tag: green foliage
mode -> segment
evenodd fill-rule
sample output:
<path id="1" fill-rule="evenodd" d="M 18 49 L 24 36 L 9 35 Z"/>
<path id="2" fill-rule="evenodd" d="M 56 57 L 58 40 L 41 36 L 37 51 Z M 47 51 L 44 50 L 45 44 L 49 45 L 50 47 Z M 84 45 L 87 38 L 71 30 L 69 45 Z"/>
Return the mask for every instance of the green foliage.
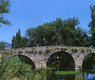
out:
<path id="1" fill-rule="evenodd" d="M 4 14 L 8 14 L 10 12 L 9 5 L 9 0 L 0 0 L 0 25 L 3 24 L 10 24 L 10 22 L 4 18 Z"/>
<path id="2" fill-rule="evenodd" d="M 27 73 L 25 73 L 24 71 L 31 71 L 32 68 L 32 66 L 23 62 L 23 63 L 17 55 L 16 57 L 13 57 L 5 61 L 5 62 L 2 63 L 2 65 L 0 66 L 1 68 L 0 68 L 0 78 L 2 78 L 2 80 L 9 80 L 12 79 L 13 77 L 21 77 L 21 76 L 23 77 L 27 75 Z M 28 74 L 30 74 L 28 73 Z M 15 63 L 15 64 L 14 63 Z"/>
<path id="3" fill-rule="evenodd" d="M 72 52 L 76 52 L 74 53 L 78 52 L 78 49 L 77 48 L 72 48 Z"/>
<path id="4" fill-rule="evenodd" d="M 12 48 L 20 48 L 21 46 L 21 34 L 19 29 L 18 32 L 17 31 L 16 36 L 13 36 L 12 43 Z"/>
<path id="5" fill-rule="evenodd" d="M 60 72 L 55 72 L 56 75 L 71 75 L 80 74 L 80 72 L 78 71 L 58 71 Z"/>
<path id="6" fill-rule="evenodd" d="M 51 45 L 56 44 L 56 39 L 58 36 L 55 29 L 52 27 L 50 23 L 46 23 L 46 24 L 41 25 L 36 28 L 31 28 L 26 31 L 27 38 L 29 39 L 29 46 L 35 46 L 39 45 L 42 46 L 47 45 Z"/>
<path id="7" fill-rule="evenodd" d="M 20 29 L 16 34 L 16 48 L 20 48 L 21 46 L 21 34 Z"/>
<path id="8" fill-rule="evenodd" d="M 27 39 L 25 37 L 21 37 L 20 45 L 21 47 L 22 48 L 27 46 Z"/>
<path id="9" fill-rule="evenodd" d="M 89 25 L 91 34 L 92 34 L 92 38 L 91 36 L 92 39 L 91 39 L 93 47 L 95 47 L 95 5 L 94 5 L 90 7 L 91 11 L 91 19 L 92 19 Z"/>
<path id="10" fill-rule="evenodd" d="M 0 50 L 5 50 L 5 43 L 4 42 L 0 42 Z"/>
<path id="11" fill-rule="evenodd" d="M 62 45 L 77 46 L 90 46 L 90 42 L 89 38 L 90 39 L 86 33 L 87 32 L 85 32 L 81 29 L 78 27 L 76 26 L 79 24 L 79 20 L 76 18 L 71 18 L 64 20 L 63 20 L 59 18 L 56 19 L 56 20 L 49 23 L 46 23 L 42 25 L 39 25 L 39 26 L 35 28 L 31 28 L 26 31 L 26 37 L 28 40 L 28 44 L 29 42 L 28 46 L 39 46 L 37 45 L 41 46 L 56 45 Z"/>
<path id="12" fill-rule="evenodd" d="M 17 37 L 13 36 L 12 43 L 12 48 L 16 48 L 16 38 Z"/>
<path id="13" fill-rule="evenodd" d="M 16 36 L 13 36 L 12 43 L 12 48 L 22 48 L 27 46 L 27 39 L 25 37 L 21 37 L 21 34 L 20 29 L 16 34 Z"/>
<path id="14" fill-rule="evenodd" d="M 13 79 L 20 80 L 45 80 L 46 78 L 47 73 L 48 69 L 40 69 L 32 70 L 32 68 L 33 66 L 29 64 L 25 63 L 27 62 L 24 62 L 28 60 L 26 59 L 27 60 L 23 59 L 25 61 L 22 61 L 22 58 L 18 57 L 20 56 L 16 56 L 11 58 L 7 59 L 5 62 L 4 61 L 0 67 L 0 78 L 3 80 L 15 80 Z"/>
<path id="15" fill-rule="evenodd" d="M 53 50 L 50 48 L 46 48 L 45 52 L 48 53 L 49 53 Z"/>
<path id="16" fill-rule="evenodd" d="M 85 33 L 87 32 L 85 32 L 78 27 L 76 30 L 74 40 L 73 38 L 73 42 L 74 44 L 72 45 L 79 46 L 85 46 L 89 47 L 90 45 L 90 37 Z"/>
<path id="17" fill-rule="evenodd" d="M 63 51 L 65 51 L 69 49 L 67 48 L 62 48 L 61 46 L 60 50 Z"/>
<path id="18" fill-rule="evenodd" d="M 69 54 L 65 52 L 61 51 L 62 52 L 56 52 L 55 54 L 51 55 L 47 62 L 47 66 L 51 69 L 61 71 L 61 70 L 68 71 L 76 69 L 74 68 L 75 66 L 74 60 L 73 59 L 70 54 Z"/>
<path id="19" fill-rule="evenodd" d="M 87 70 L 87 71 L 91 70 L 95 70 L 95 54 L 93 52 L 92 54 L 88 54 L 85 58 L 82 65 L 83 65 L 82 68 L 83 70 Z"/>

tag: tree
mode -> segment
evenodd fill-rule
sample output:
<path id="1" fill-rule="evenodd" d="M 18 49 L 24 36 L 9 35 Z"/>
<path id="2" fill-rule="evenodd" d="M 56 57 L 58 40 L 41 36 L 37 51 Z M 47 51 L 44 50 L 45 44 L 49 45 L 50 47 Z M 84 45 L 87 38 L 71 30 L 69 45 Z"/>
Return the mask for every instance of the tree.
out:
<path id="1" fill-rule="evenodd" d="M 12 48 L 20 48 L 21 46 L 21 39 L 20 28 L 16 34 L 16 36 L 13 36 L 12 43 Z"/>
<path id="2" fill-rule="evenodd" d="M 10 12 L 9 5 L 10 7 L 9 0 L 0 0 L 0 25 L 5 24 L 10 24 L 10 22 L 9 21 L 5 19 L 4 15 L 9 13 Z"/>
<path id="3" fill-rule="evenodd" d="M 31 28 L 26 31 L 26 35 L 29 42 L 29 46 L 38 46 L 36 45 L 43 46 L 56 44 L 56 40 L 58 40 L 56 38 L 58 37 L 56 31 L 51 25 L 50 23 L 46 23 L 42 25 L 41 25 L 36 28 Z"/>
<path id="4" fill-rule="evenodd" d="M 92 44 L 94 48 L 95 46 L 95 5 L 94 5 L 90 7 L 91 13 L 91 19 L 92 19 L 89 25 L 91 34 L 92 34 Z"/>
<path id="5" fill-rule="evenodd" d="M 90 45 L 90 37 L 85 33 L 87 32 L 84 32 L 79 26 L 76 30 L 75 35 L 73 41 L 73 45 L 78 46 L 85 46 L 89 47 Z"/>
<path id="6" fill-rule="evenodd" d="M 62 38 L 61 37 L 61 41 L 62 39 L 61 44 L 66 45 L 73 45 L 73 41 L 75 36 L 76 30 L 77 25 L 79 24 L 79 20 L 76 18 L 68 18 L 70 19 L 63 20 L 63 25 L 61 20 L 61 25 L 62 25 L 60 29 L 60 32 L 59 32 Z M 57 22 L 58 23 L 59 23 L 58 19 Z M 59 24 L 59 26 L 60 26 L 60 25 Z"/>
<path id="7" fill-rule="evenodd" d="M 16 34 L 16 48 L 20 48 L 21 46 L 21 35 L 20 28 Z"/>
<path id="8" fill-rule="evenodd" d="M 20 42 L 21 48 L 26 47 L 27 47 L 27 39 L 25 37 L 21 37 L 21 42 L 20 40 L 21 44 Z"/>
<path id="9" fill-rule="evenodd" d="M 22 48 L 27 46 L 27 40 L 24 36 L 23 38 L 20 33 L 21 33 L 20 30 L 20 28 L 16 34 L 16 36 L 13 36 L 12 43 L 12 48 Z"/>
<path id="10" fill-rule="evenodd" d="M 83 30 L 76 26 L 79 24 L 79 20 L 76 18 L 71 18 L 64 20 L 60 19 L 62 18 L 57 18 L 56 20 L 49 23 L 47 23 L 40 25 L 35 28 L 31 28 L 26 31 L 26 37 L 28 40 L 28 45 L 31 46 L 35 46 L 39 45 L 41 46 L 56 45 L 61 45 L 76 46 L 87 46 L 90 44 L 87 44 L 88 36 Z"/>
<path id="11" fill-rule="evenodd" d="M 4 42 L 0 42 L 0 50 L 5 50 L 5 43 Z"/>
<path id="12" fill-rule="evenodd" d="M 13 36 L 12 43 L 12 48 L 15 48 L 16 46 L 16 38 L 17 37 Z"/>

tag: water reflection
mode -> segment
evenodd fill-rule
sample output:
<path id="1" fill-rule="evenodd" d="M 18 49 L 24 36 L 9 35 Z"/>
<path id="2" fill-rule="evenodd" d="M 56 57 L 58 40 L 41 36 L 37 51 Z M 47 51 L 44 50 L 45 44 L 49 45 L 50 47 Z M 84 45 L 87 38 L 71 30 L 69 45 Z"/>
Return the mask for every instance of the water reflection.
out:
<path id="1" fill-rule="evenodd" d="M 47 80 L 95 80 L 95 72 L 83 72 L 78 75 L 56 75 L 52 73 L 53 74 L 48 75 Z"/>
<path id="2" fill-rule="evenodd" d="M 84 72 L 83 75 L 84 76 L 84 80 L 95 80 L 95 73 L 93 72 Z"/>
<path id="3" fill-rule="evenodd" d="M 52 73 L 47 76 L 47 80 L 75 80 L 75 75 L 55 75 L 55 73 L 57 70 L 56 71 L 54 70 L 53 69 Z"/>
<path id="4" fill-rule="evenodd" d="M 49 77 L 48 76 L 47 80 L 75 80 L 75 75 L 63 75 L 65 76 L 59 75 L 53 75 Z"/>

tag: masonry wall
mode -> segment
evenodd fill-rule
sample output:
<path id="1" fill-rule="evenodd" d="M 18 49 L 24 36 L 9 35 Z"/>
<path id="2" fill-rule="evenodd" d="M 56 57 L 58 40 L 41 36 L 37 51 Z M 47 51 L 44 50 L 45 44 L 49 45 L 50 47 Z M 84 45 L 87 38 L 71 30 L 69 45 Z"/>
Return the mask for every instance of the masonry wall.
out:
<path id="1" fill-rule="evenodd" d="M 85 47 L 75 47 L 61 46 L 42 46 L 44 47 L 39 47 L 25 48 L 14 49 L 2 51 L 0 51 L 0 60 L 1 62 L 1 58 L 4 57 L 3 61 L 9 58 L 10 57 L 17 55 L 27 56 L 29 58 L 34 62 L 36 68 L 45 68 L 46 67 L 46 63 L 47 63 L 49 57 L 56 52 L 63 51 L 69 53 L 73 58 L 75 62 L 75 68 L 77 69 L 82 67 L 83 59 L 84 61 L 85 56 L 89 55 L 87 54 L 95 53 L 95 49 L 93 49 Z"/>

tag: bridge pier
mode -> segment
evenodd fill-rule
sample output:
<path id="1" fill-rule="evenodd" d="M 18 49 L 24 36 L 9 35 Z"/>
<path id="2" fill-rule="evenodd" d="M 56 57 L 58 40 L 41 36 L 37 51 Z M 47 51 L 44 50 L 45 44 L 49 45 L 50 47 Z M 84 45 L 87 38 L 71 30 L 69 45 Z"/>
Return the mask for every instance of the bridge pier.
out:
<path id="1" fill-rule="evenodd" d="M 82 65 L 75 65 L 75 70 L 77 71 L 78 70 L 82 71 Z"/>
<path id="2" fill-rule="evenodd" d="M 43 62 L 39 62 L 35 64 L 37 70 L 38 69 L 46 68 L 46 64 L 43 60 Z"/>

